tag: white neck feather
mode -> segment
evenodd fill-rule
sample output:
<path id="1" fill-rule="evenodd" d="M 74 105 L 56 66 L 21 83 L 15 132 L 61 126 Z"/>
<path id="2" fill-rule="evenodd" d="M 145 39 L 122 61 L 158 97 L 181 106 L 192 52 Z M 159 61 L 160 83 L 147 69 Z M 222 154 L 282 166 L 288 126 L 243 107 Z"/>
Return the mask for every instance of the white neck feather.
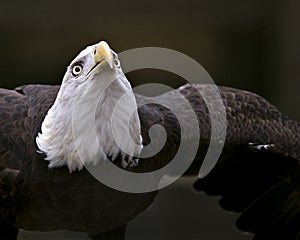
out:
<path id="1" fill-rule="evenodd" d="M 77 170 L 81 170 L 85 164 L 96 164 L 108 156 L 113 160 L 120 155 L 123 156 L 123 162 L 125 156 L 138 156 L 142 148 L 142 142 L 139 118 L 136 110 L 133 114 L 133 110 L 137 109 L 134 95 L 127 79 L 123 76 L 116 80 L 115 79 L 107 80 L 116 77 L 107 75 L 102 78 L 104 79 L 90 80 L 98 82 L 88 82 L 92 87 L 83 86 L 79 86 L 75 89 L 68 90 L 70 96 L 78 96 L 77 99 L 73 97 L 66 99 L 66 87 L 61 87 L 56 100 L 54 104 L 48 112 L 42 124 L 41 130 L 36 139 L 38 148 L 48 156 L 45 159 L 49 161 L 49 168 L 67 165 L 70 172 Z M 118 101 L 125 93 L 128 96 L 126 101 Z M 121 110 L 114 111 L 117 101 Z M 120 143 L 131 143 L 120 147 Z M 113 120 L 111 114 L 115 114 Z M 113 127 L 118 129 L 112 129 Z"/>

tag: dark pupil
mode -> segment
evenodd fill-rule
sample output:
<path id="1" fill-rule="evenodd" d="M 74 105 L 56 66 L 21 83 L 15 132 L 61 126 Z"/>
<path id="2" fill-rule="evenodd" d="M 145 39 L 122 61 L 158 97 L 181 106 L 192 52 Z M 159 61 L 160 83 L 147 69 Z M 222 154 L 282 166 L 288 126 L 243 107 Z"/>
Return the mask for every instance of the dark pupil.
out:
<path id="1" fill-rule="evenodd" d="M 76 66 L 75 69 L 75 73 L 79 73 L 81 70 L 82 69 L 78 66 Z"/>

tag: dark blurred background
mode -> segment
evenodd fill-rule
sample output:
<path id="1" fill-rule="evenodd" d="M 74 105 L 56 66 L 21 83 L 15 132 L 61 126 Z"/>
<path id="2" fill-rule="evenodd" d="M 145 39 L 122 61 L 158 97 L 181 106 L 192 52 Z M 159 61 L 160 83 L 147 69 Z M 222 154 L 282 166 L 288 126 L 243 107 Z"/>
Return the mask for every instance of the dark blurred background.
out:
<path id="1" fill-rule="evenodd" d="M 60 84 L 67 65 L 84 47 L 105 39 L 115 51 L 119 52 L 133 48 L 153 46 L 170 48 L 185 53 L 200 63 L 210 74 L 217 84 L 250 90 L 263 96 L 292 118 L 300 120 L 299 102 L 300 70 L 300 0 L 277 1 L 265 0 L 252 0 L 204 1 L 200 0 L 146 1 L 103 1 L 99 0 L 85 1 L 73 0 L 15 1 L 0 1 L 0 26 L 1 32 L 0 45 L 1 87 L 12 88 L 22 84 L 35 83 Z M 164 190 L 151 210 L 133 222 L 129 229 L 129 239 L 183 239 L 249 239 L 231 227 L 235 217 L 222 212 L 218 207 L 216 199 L 199 195 L 195 196 L 186 186 L 186 182 L 180 182 L 168 189 Z M 165 81 L 177 83 L 176 76 L 160 71 L 143 70 L 127 75 L 134 86 L 146 82 L 160 82 Z M 38 239 L 46 238 L 46 234 Z"/>

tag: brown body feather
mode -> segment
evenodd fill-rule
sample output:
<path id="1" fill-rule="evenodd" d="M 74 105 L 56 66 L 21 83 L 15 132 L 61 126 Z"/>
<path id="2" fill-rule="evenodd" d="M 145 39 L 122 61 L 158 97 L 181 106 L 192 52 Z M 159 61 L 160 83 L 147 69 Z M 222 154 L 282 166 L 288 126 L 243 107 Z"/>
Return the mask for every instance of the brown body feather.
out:
<path id="1" fill-rule="evenodd" d="M 12 90 L 0 89 L 0 207 L 1 213 L 0 226 L 0 235 L 3 234 L 3 239 L 15 239 L 18 228 L 45 231 L 64 229 L 87 232 L 91 236 L 99 235 L 96 239 L 106 239 L 105 234 L 111 235 L 111 230 L 116 229 L 117 237 L 111 239 L 123 239 L 124 225 L 150 205 L 157 193 L 130 194 L 121 192 L 111 189 L 95 180 L 86 170 L 69 174 L 66 167 L 55 169 L 48 169 L 47 162 L 43 160 L 44 156 L 38 153 L 35 139 L 45 116 L 55 99 L 59 86 L 29 85 Z M 292 169 L 299 168 L 300 154 L 300 124 L 289 119 L 264 99 L 252 93 L 227 87 L 219 87 L 226 110 L 227 118 L 227 135 L 222 158 L 217 166 L 207 178 L 198 181 L 195 186 L 199 190 L 230 196 L 230 200 L 225 207 L 231 210 L 237 204 L 233 197 L 238 200 L 239 194 L 229 194 L 236 186 L 231 182 L 224 186 L 222 178 L 228 176 L 234 168 L 236 182 L 253 178 L 253 172 L 243 176 L 237 173 L 250 166 L 255 171 L 261 168 L 268 172 L 268 167 L 272 168 L 280 167 L 282 171 L 268 174 L 274 179 L 290 173 Z M 174 114 L 168 108 L 154 104 L 148 104 L 139 109 L 144 146 L 150 142 L 148 131 L 153 124 L 161 124 L 166 130 L 168 136 L 166 145 L 158 155 L 148 159 L 141 159 L 139 165 L 131 171 L 146 172 L 159 168 L 171 161 L 180 143 L 180 128 L 179 123 Z M 199 92 L 209 89 L 209 85 L 188 85 L 178 90 L 192 105 L 197 115 L 201 132 L 201 142 L 196 162 L 191 167 L 198 169 L 210 138 L 210 121 L 207 108 Z M 243 211 L 265 191 L 278 181 L 273 181 L 258 191 L 252 191 L 250 196 L 247 200 L 241 199 L 242 207 L 233 210 Z M 241 156 L 228 159 L 236 159 L 234 165 L 225 157 L 232 156 L 232 152 L 240 153 L 238 146 L 249 152 L 252 158 L 258 157 L 261 162 L 248 160 L 242 161 Z M 248 143 L 261 144 L 272 144 L 271 148 L 257 152 L 249 147 Z M 175 95 L 170 92 L 157 97 L 162 101 L 176 101 Z M 137 102 L 143 102 L 145 97 L 136 95 Z M 245 230 L 257 232 L 257 228 L 249 228 L 242 226 Z M 270 159 L 279 159 L 279 163 L 274 160 L 274 166 Z M 10 234 L 3 233 L 10 227 Z M 183 107 L 181 113 L 186 114 Z M 263 179 L 263 171 L 259 171 Z"/>

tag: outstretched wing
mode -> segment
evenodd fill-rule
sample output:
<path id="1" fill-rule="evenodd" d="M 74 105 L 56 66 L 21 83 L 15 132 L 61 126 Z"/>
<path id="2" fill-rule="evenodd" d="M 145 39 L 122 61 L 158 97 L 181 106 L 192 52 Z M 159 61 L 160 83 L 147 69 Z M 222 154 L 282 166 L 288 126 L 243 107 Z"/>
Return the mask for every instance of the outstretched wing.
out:
<path id="1" fill-rule="evenodd" d="M 0 229 L 1 237 L 4 233 L 17 234 L 17 231 L 12 226 L 6 223 L 14 222 L 14 218 L 17 205 L 12 203 L 13 199 L 12 195 L 17 194 L 15 191 L 16 184 L 22 184 L 22 179 L 19 178 L 21 169 L 30 167 L 29 160 L 31 162 L 29 148 L 30 150 L 29 144 L 32 144 L 32 133 L 35 128 L 40 128 L 40 122 L 53 101 L 54 101 L 57 90 L 57 87 L 28 85 L 16 88 L 15 90 L 0 89 Z M 34 146 L 31 151 L 35 151 Z M 7 229 L 12 228 L 11 231 Z"/>
<path id="2" fill-rule="evenodd" d="M 14 185 L 20 169 L 22 157 L 24 154 L 24 142 L 22 138 L 22 132 L 17 131 L 25 124 L 20 120 L 25 118 L 27 114 L 27 110 L 24 104 L 24 96 L 17 92 L 4 89 L 0 89 L 0 232 L 1 238 L 8 239 L 13 239 L 17 234 L 18 230 L 9 224 L 8 223 L 13 221 L 14 209 L 11 204 L 12 200 L 11 194 L 13 191 Z"/>
<path id="3" fill-rule="evenodd" d="M 282 114 L 273 106 L 260 96 L 250 92 L 224 87 L 219 87 L 227 115 L 227 135 L 224 149 L 216 167 L 203 179 L 199 179 L 195 184 L 195 190 L 204 191 L 209 194 L 223 196 L 219 203 L 225 209 L 242 213 L 237 222 L 238 228 L 244 231 L 255 233 L 254 239 L 263 240 L 274 240 L 297 239 L 300 235 L 300 163 L 299 145 L 300 125 Z M 180 125 L 171 109 L 155 104 L 151 104 L 141 109 L 139 113 L 144 131 L 149 129 L 152 124 L 161 124 L 170 137 L 166 143 L 167 147 L 165 153 L 163 149 L 158 159 L 152 158 L 148 166 L 152 166 L 157 162 L 168 162 L 180 144 Z M 189 117 L 189 112 L 176 101 L 179 96 L 173 93 L 176 91 L 186 98 L 191 104 L 198 118 L 201 132 L 201 142 L 200 147 L 209 142 L 210 132 L 210 120 L 206 105 L 201 95 L 201 91 L 206 91 L 211 87 L 207 85 L 187 85 L 181 88 L 157 97 L 163 105 L 167 101 L 175 103 L 187 122 Z M 199 153 L 190 170 L 194 174 L 202 162 L 205 151 L 205 146 Z M 137 97 L 138 101 L 144 101 L 144 97 Z M 146 132 L 143 132 L 143 137 L 148 140 Z M 193 140 L 193 131 L 191 131 L 190 139 Z M 147 163 L 140 159 L 141 165 Z M 190 126 L 191 130 L 196 126 Z"/>
<path id="4" fill-rule="evenodd" d="M 297 239 L 300 235 L 300 158 L 299 154 L 300 138 L 300 124 L 284 115 L 264 99 L 252 93 L 234 89 L 220 87 L 227 114 L 227 139 L 221 156 L 215 168 L 205 178 L 197 180 L 194 185 L 195 189 L 213 195 L 221 195 L 220 205 L 227 210 L 241 213 L 236 224 L 239 229 L 256 234 L 253 239 L 262 240 L 276 240 Z"/>

